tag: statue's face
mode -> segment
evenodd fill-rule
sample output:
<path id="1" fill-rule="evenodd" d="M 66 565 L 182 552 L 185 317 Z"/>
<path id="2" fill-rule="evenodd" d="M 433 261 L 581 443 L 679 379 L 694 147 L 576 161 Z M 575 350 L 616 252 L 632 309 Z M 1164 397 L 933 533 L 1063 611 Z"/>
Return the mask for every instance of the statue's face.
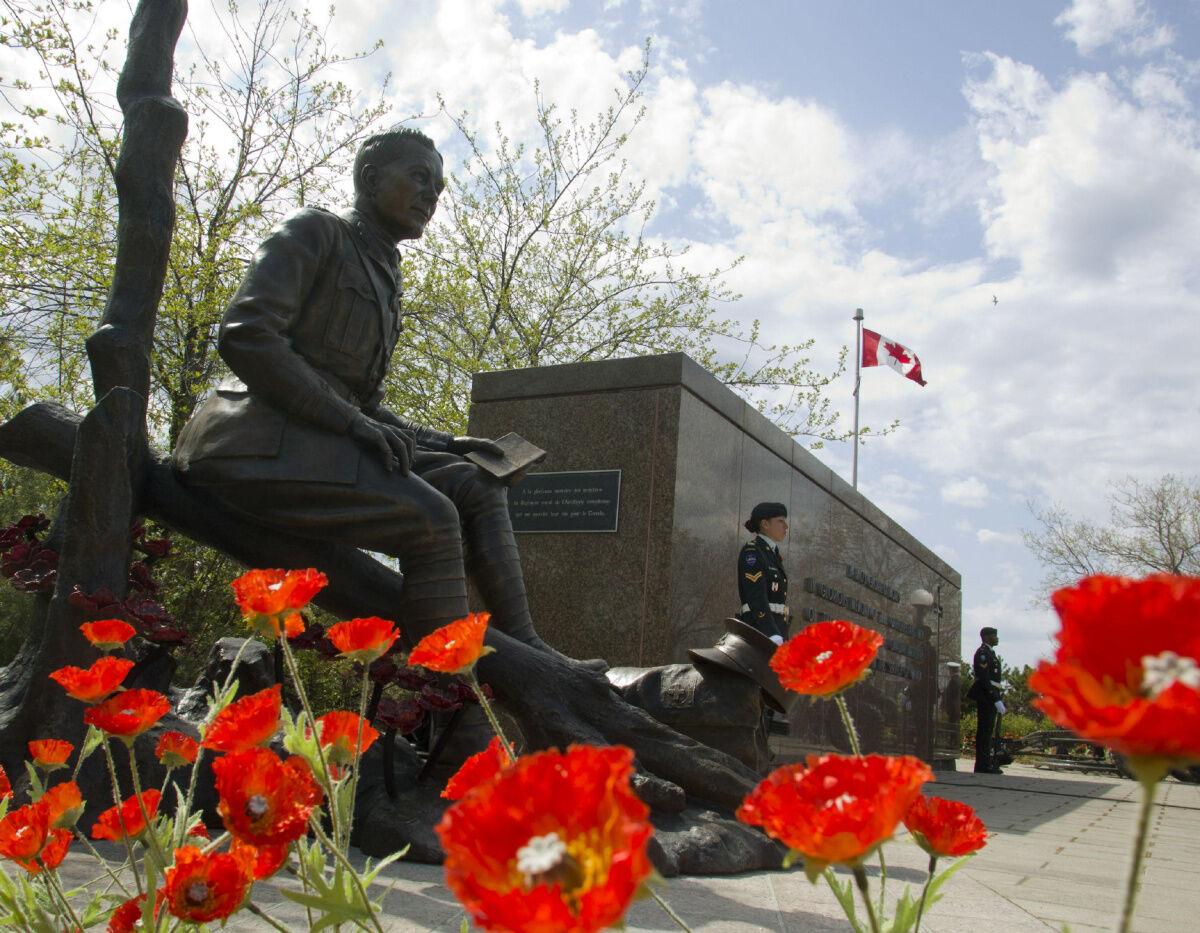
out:
<path id="1" fill-rule="evenodd" d="M 445 187 L 440 156 L 433 150 L 417 143 L 407 143 L 398 157 L 380 166 L 370 165 L 365 167 L 362 179 L 370 212 L 381 228 L 396 240 L 419 238 L 434 213 L 440 193 Z"/>

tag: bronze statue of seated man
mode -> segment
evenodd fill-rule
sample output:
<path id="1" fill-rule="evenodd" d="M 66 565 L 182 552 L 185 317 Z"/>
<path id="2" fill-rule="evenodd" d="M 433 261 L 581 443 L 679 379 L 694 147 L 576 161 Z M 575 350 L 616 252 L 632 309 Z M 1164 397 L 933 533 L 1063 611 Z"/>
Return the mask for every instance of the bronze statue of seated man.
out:
<path id="1" fill-rule="evenodd" d="M 396 618 L 418 636 L 467 613 L 468 571 L 500 631 L 538 647 L 548 648 L 537 636 L 529 614 L 520 560 L 509 517 L 504 486 L 463 457 L 470 451 L 500 452 L 490 440 L 455 436 L 402 419 L 381 406 L 384 378 L 402 330 L 398 242 L 422 236 L 445 186 L 442 157 L 425 134 L 402 128 L 372 136 L 359 148 L 354 167 L 355 207 L 338 213 L 315 207 L 300 208 L 275 227 L 259 247 L 221 325 L 217 347 L 232 373 L 198 408 L 182 432 L 174 454 L 175 467 L 186 484 L 203 487 L 223 505 L 264 525 L 314 539 L 330 539 L 397 557 L 404 577 L 403 604 L 395 608 Z"/>

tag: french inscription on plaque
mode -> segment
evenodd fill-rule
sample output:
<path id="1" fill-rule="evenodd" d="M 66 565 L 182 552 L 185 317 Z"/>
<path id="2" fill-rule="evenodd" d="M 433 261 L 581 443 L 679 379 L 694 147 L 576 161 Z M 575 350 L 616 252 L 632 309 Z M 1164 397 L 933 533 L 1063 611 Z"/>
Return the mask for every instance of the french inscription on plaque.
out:
<path id="1" fill-rule="evenodd" d="M 617 532 L 618 522 L 621 470 L 583 471 L 530 473 L 509 490 L 509 509 L 514 531 L 527 533 L 580 532 Z"/>

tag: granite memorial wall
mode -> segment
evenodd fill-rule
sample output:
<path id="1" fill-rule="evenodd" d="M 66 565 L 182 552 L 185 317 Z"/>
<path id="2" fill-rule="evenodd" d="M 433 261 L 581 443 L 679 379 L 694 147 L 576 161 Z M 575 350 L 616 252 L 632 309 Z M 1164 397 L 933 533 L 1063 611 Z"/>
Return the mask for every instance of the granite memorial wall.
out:
<path id="1" fill-rule="evenodd" d="M 781 547 L 789 580 L 792 634 L 810 622 L 842 617 L 877 630 L 886 638 L 872 676 L 849 692 L 848 701 L 867 751 L 911 752 L 938 763 L 954 761 L 958 745 L 958 662 L 961 656 L 961 579 L 957 572 L 750 405 L 682 353 L 480 374 L 474 378 L 469 433 L 489 437 L 515 430 L 549 454 L 509 495 L 524 564 L 532 611 L 539 630 L 554 646 L 575 657 L 603 657 L 616 667 L 687 663 L 687 648 L 710 646 L 721 636 L 724 619 L 738 611 L 736 556 L 747 536 L 742 523 L 758 500 L 786 502 L 791 532 Z M 834 704 L 802 702 L 792 717 L 789 736 L 774 739 L 782 754 L 793 755 L 816 749 L 848 748 Z"/>

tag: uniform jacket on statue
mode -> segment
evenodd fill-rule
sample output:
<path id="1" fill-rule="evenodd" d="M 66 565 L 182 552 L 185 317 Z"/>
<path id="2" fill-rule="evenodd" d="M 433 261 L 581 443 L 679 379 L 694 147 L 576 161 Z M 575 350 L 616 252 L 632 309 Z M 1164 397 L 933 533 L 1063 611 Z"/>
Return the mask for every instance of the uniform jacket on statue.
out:
<path id="1" fill-rule="evenodd" d="M 362 452 L 346 432 L 356 412 L 376 413 L 383 394 L 382 383 L 402 328 L 399 301 L 398 255 L 394 247 L 355 210 L 336 214 L 320 208 L 302 208 L 283 220 L 260 246 L 221 324 L 218 349 L 233 373 L 198 408 L 180 435 L 175 454 L 176 468 L 191 482 L 299 481 L 354 484 Z M 444 450 L 450 435 L 398 419 L 424 449 Z"/>
<path id="2" fill-rule="evenodd" d="M 760 535 L 756 535 L 741 548 L 738 561 L 738 586 L 742 605 L 739 618 L 763 632 L 772 627 L 777 628 L 780 635 L 786 637 L 788 630 L 785 608 L 787 595 L 787 575 L 777 548 L 768 544 Z"/>

